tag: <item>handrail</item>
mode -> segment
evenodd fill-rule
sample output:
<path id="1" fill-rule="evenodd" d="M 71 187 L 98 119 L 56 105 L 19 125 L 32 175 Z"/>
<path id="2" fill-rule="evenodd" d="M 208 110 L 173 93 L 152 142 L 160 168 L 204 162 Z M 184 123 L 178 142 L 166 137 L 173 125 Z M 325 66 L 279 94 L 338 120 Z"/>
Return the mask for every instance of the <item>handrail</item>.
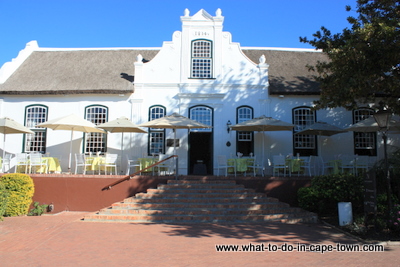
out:
<path id="1" fill-rule="evenodd" d="M 101 189 L 102 191 L 106 190 L 110 190 L 113 186 L 117 185 L 125 181 L 127 181 L 131 179 L 136 175 L 144 171 L 145 170 L 152 168 L 155 166 L 159 165 L 159 164 L 168 160 L 175 157 L 177 158 L 179 156 L 175 155 L 173 155 L 169 157 L 155 163 L 147 167 L 136 172 L 129 176 L 116 181 L 116 182 L 110 184 L 106 186 Z M 177 174 L 177 167 L 175 171 Z"/>

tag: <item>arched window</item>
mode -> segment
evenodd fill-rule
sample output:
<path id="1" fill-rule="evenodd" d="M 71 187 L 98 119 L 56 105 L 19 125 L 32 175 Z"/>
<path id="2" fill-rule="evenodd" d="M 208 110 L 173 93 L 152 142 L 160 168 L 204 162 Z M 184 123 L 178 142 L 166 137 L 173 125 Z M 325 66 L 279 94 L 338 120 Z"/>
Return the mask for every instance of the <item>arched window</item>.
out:
<path id="1" fill-rule="evenodd" d="M 254 154 L 253 147 L 254 149 L 254 144 L 253 137 L 254 133 L 251 131 L 237 131 L 237 141 L 236 152 L 239 152 L 246 156 L 250 155 L 250 152 Z M 249 120 L 253 119 L 253 110 L 251 107 L 247 106 L 242 106 L 237 108 L 237 123 L 240 123 Z"/>
<path id="2" fill-rule="evenodd" d="M 149 153 L 150 155 L 155 154 L 164 154 L 165 152 L 165 129 L 154 128 L 150 128 L 149 131 L 148 154 Z M 161 106 L 152 106 L 149 110 L 149 121 L 160 118 L 164 117 L 166 115 L 166 111 L 165 107 Z"/>
<path id="3" fill-rule="evenodd" d="M 213 114 L 212 109 L 206 106 L 195 106 L 197 107 L 192 107 L 190 110 L 190 118 L 193 120 L 197 121 L 206 125 L 212 126 L 213 124 Z M 213 128 L 197 128 L 195 129 L 191 129 L 192 132 L 211 132 Z"/>
<path id="4" fill-rule="evenodd" d="M 25 143 L 24 150 L 26 152 L 35 152 L 46 153 L 46 139 L 47 135 L 46 132 L 46 128 L 36 128 L 36 125 L 47 121 L 48 115 L 48 107 L 41 105 L 26 106 L 25 117 L 25 126 L 30 129 L 35 133 L 33 134 L 25 134 L 24 145 Z"/>
<path id="5" fill-rule="evenodd" d="M 85 136 L 85 143 L 84 152 L 87 153 L 91 152 L 92 153 L 100 152 L 104 153 L 107 151 L 106 138 L 106 134 L 100 133 L 87 133 Z M 98 105 L 94 105 L 86 107 L 85 112 L 85 119 L 97 125 L 104 123 L 108 121 L 108 108 L 104 106 Z"/>
<path id="6" fill-rule="evenodd" d="M 361 155 L 377 156 L 376 147 L 376 133 L 374 132 L 354 132 L 354 154 Z M 353 111 L 353 123 L 356 123 L 368 118 L 374 114 L 374 110 L 367 108 L 360 108 L 358 109 Z"/>
<path id="7" fill-rule="evenodd" d="M 208 40 L 196 40 L 192 42 L 191 55 L 191 78 L 212 78 L 212 70 L 213 66 L 212 55 L 212 42 Z"/>
<path id="8" fill-rule="evenodd" d="M 317 155 L 317 147 L 316 136 L 312 135 L 299 135 L 293 134 L 293 143 L 294 147 L 293 150 L 294 154 L 298 153 L 303 156 Z M 308 126 L 314 124 L 316 120 L 316 116 L 314 111 L 308 107 L 299 107 L 293 109 L 293 124 L 295 125 L 294 132 L 295 133 L 302 130 Z"/>

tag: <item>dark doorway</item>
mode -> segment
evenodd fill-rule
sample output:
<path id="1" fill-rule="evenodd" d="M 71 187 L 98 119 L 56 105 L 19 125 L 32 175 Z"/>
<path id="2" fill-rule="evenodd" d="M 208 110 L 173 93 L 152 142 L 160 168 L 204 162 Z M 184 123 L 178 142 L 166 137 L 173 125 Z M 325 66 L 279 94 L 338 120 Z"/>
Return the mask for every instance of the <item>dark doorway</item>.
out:
<path id="1" fill-rule="evenodd" d="M 191 132 L 189 135 L 189 174 L 196 175 L 212 175 L 213 171 L 213 150 L 212 133 L 208 132 Z"/>

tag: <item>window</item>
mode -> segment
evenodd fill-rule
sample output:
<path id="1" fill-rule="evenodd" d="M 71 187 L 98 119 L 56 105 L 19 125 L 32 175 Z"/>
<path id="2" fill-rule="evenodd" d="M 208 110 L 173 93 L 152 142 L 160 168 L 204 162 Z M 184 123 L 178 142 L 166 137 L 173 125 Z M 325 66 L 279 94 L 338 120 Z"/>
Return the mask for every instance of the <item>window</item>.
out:
<path id="1" fill-rule="evenodd" d="M 312 135 L 299 135 L 293 134 L 294 155 L 298 153 L 303 156 L 317 155 L 316 136 Z M 301 107 L 293 109 L 293 124 L 295 125 L 294 129 L 294 133 L 298 132 L 302 130 L 308 126 L 314 124 L 316 120 L 315 112 L 308 107 Z"/>
<path id="2" fill-rule="evenodd" d="M 197 40 L 192 42 L 192 55 L 191 69 L 192 67 L 191 76 L 193 78 L 212 78 L 212 42 L 207 40 Z"/>
<path id="3" fill-rule="evenodd" d="M 354 132 L 354 153 L 358 155 L 363 155 L 376 156 L 377 152 L 376 151 L 376 133 L 374 132 Z M 367 108 L 359 108 L 361 109 L 354 110 L 353 113 L 353 123 L 356 123 L 363 120 L 368 118 L 374 114 L 374 110 Z"/>
<path id="4" fill-rule="evenodd" d="M 150 128 L 149 130 L 149 134 L 148 151 L 150 155 L 155 154 L 164 154 L 165 152 L 165 129 L 154 128 Z M 149 121 L 160 118 L 164 117 L 166 113 L 166 111 L 165 107 L 159 106 L 152 106 L 154 107 L 150 107 L 149 114 Z"/>
<path id="5" fill-rule="evenodd" d="M 190 109 L 190 118 L 193 120 L 197 121 L 206 125 L 212 126 L 213 122 L 212 121 L 212 109 L 208 107 L 204 106 L 198 106 Z M 211 132 L 213 128 L 198 128 L 194 129 L 191 129 L 191 131 L 196 132 Z"/>
<path id="6" fill-rule="evenodd" d="M 87 153 L 91 152 L 92 153 L 100 152 L 105 153 L 107 148 L 106 143 L 106 134 L 100 133 L 87 133 L 85 136 L 85 145 L 84 152 Z M 92 106 L 86 107 L 85 119 L 97 125 L 107 122 L 108 118 L 108 108 L 103 106 Z"/>
<path id="7" fill-rule="evenodd" d="M 250 153 L 254 153 L 253 150 L 254 145 L 253 141 L 253 137 L 254 133 L 250 131 L 237 131 L 237 143 L 236 150 L 241 153 L 245 156 L 251 155 L 250 154 Z M 253 109 L 250 107 L 246 106 L 242 106 L 237 109 L 237 123 L 240 123 L 249 120 L 253 119 Z"/>
<path id="8" fill-rule="evenodd" d="M 25 118 L 25 126 L 30 129 L 35 133 L 33 134 L 25 134 L 25 138 L 24 143 L 25 143 L 24 152 L 35 152 L 46 153 L 46 137 L 47 137 L 45 128 L 35 128 L 36 125 L 47 121 L 48 112 L 48 108 L 44 106 L 40 105 L 35 105 L 26 107 Z"/>

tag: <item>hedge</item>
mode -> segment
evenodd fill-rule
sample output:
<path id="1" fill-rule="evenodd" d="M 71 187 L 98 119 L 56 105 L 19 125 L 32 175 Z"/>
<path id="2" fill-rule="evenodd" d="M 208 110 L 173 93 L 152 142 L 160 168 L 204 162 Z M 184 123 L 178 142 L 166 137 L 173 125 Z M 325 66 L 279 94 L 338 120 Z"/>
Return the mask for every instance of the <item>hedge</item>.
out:
<path id="1" fill-rule="evenodd" d="M 6 174 L 0 177 L 0 181 L 4 186 L 9 195 L 8 196 L 8 201 L 7 205 L 5 209 L 4 216 L 15 216 L 24 215 L 28 214 L 29 209 L 32 202 L 32 198 L 34 193 L 34 184 L 32 179 L 29 175 L 17 173 L 12 174 Z"/>

